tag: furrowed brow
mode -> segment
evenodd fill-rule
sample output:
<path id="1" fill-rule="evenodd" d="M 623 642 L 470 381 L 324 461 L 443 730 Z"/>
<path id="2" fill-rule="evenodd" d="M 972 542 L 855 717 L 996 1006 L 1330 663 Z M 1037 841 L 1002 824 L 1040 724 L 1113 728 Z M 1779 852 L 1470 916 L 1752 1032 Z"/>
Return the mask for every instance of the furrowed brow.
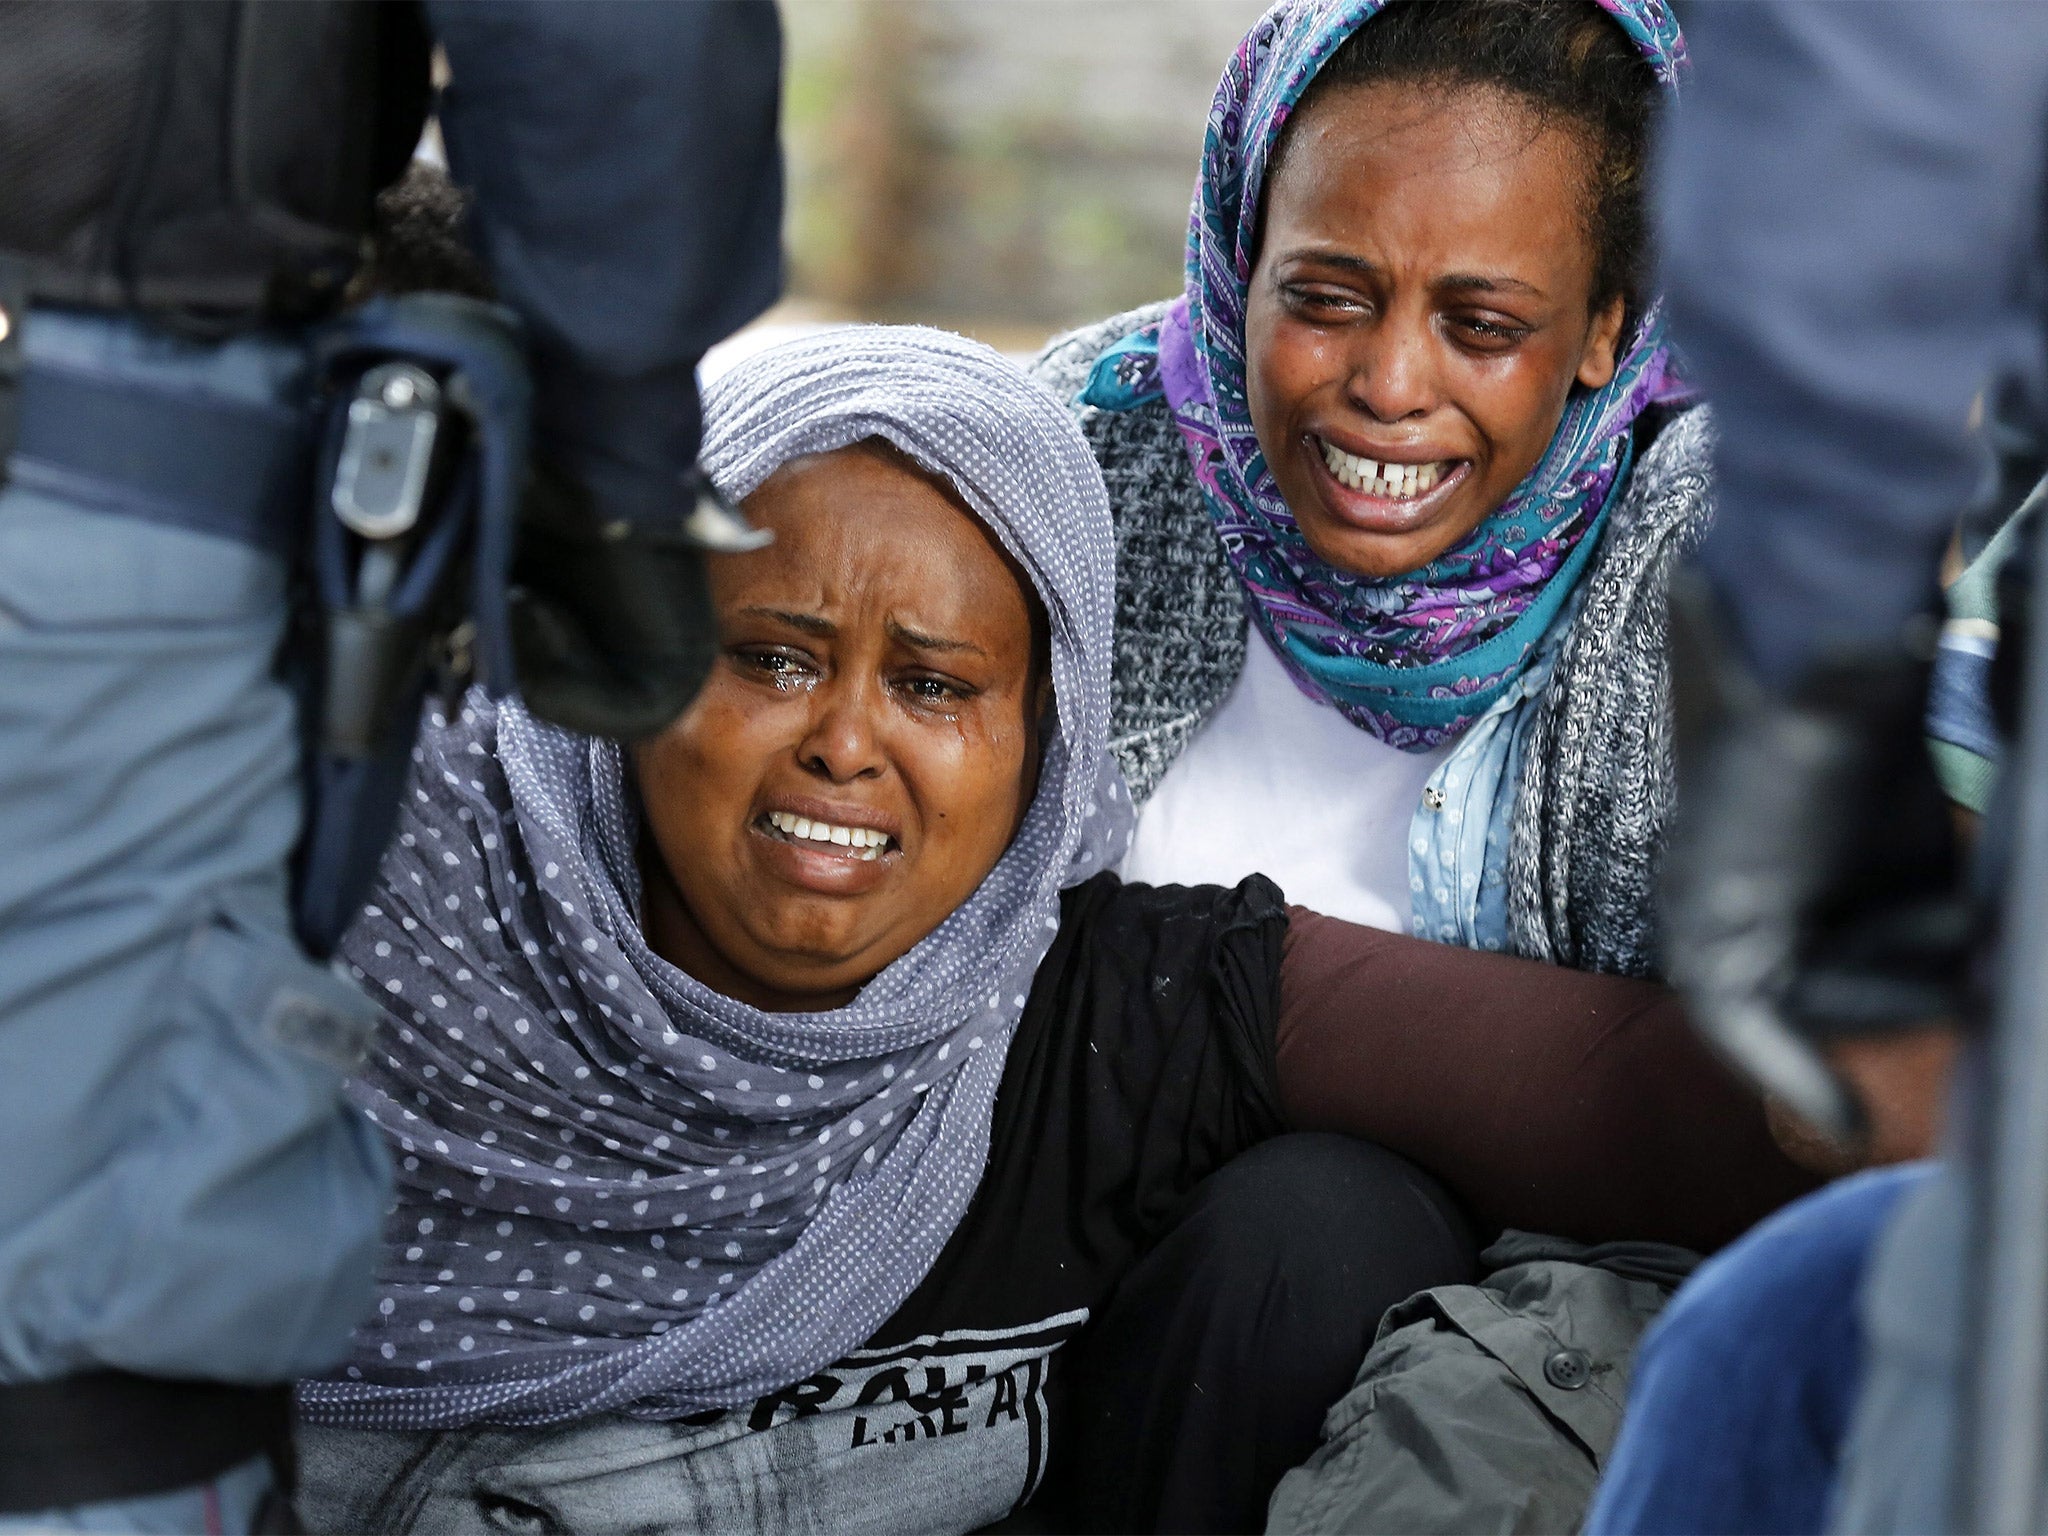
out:
<path id="1" fill-rule="evenodd" d="M 979 646 L 967 641 L 942 638 L 911 629 L 891 620 L 887 630 L 892 639 L 917 650 L 941 654 L 970 653 L 986 657 L 987 653 Z"/>
<path id="2" fill-rule="evenodd" d="M 751 616 L 769 619 L 784 624 L 801 632 L 824 638 L 837 637 L 837 627 L 828 620 L 818 615 L 786 610 L 780 610 L 762 606 L 751 606 L 740 611 Z"/>
<path id="3" fill-rule="evenodd" d="M 1505 276 L 1476 274 L 1450 274 L 1439 279 L 1432 285 L 1438 292 L 1461 293 L 1518 293 L 1538 297 L 1542 297 L 1542 290 L 1521 280 Z"/>
<path id="4" fill-rule="evenodd" d="M 1383 271 L 1381 265 L 1364 257 L 1314 248 L 1289 252 L 1290 259 L 1311 261 L 1319 266 L 1331 267 L 1369 277 L 1378 277 Z"/>

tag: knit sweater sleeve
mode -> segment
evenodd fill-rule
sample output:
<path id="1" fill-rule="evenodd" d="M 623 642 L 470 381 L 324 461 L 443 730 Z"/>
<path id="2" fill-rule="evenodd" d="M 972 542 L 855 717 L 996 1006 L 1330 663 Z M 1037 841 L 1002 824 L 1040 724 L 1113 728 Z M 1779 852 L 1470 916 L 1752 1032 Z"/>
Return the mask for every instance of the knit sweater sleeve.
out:
<path id="1" fill-rule="evenodd" d="M 1142 307 L 1052 338 L 1030 369 L 1069 406 L 1104 474 L 1114 523 L 1117 569 L 1111 744 L 1136 803 L 1142 805 L 1242 671 L 1247 636 L 1242 590 L 1222 550 L 1178 432 L 1163 399 L 1123 411 L 1105 411 L 1078 400 L 1102 352 L 1165 313 L 1163 303 Z"/>
<path id="2" fill-rule="evenodd" d="M 1635 976 L 1650 975 L 1655 965 L 1654 893 L 1674 794 L 1666 601 L 1675 565 L 1703 539 L 1713 514 L 1713 420 L 1709 407 L 1696 406 L 1667 421 L 1641 453 L 1585 579 L 1584 593 L 1525 744 L 1515 796 L 1507 870 L 1509 935 L 1515 953 L 1575 968 Z"/>

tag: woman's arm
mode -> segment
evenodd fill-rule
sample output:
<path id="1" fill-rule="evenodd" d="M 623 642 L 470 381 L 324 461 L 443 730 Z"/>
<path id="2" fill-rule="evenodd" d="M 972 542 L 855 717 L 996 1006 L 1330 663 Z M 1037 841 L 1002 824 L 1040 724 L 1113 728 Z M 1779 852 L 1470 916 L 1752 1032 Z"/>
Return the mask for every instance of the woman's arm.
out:
<path id="1" fill-rule="evenodd" d="M 1767 1129 L 1762 1103 L 1700 1045 L 1672 994 L 1658 986 L 1422 941 L 1291 908 L 1282 964 L 1276 1059 L 1282 1103 L 1295 1128 L 1343 1131 L 1407 1155 L 1442 1179 L 1483 1222 L 1590 1240 L 1655 1239 L 1711 1250 L 1819 1181 L 1787 1161 Z"/>

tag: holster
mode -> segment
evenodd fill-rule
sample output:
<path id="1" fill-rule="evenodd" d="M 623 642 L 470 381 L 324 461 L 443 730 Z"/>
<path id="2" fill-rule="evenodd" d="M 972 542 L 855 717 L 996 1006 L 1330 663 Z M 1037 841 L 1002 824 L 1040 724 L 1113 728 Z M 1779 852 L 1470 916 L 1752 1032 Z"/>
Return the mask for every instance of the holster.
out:
<path id="1" fill-rule="evenodd" d="M 315 344 L 325 431 L 315 482 L 306 567 L 308 629 L 294 659 L 305 731 L 307 817 L 294 868 L 295 915 L 300 941 L 317 957 L 330 953 L 367 890 L 391 831 L 422 706 L 431 685 L 451 702 L 473 679 L 498 692 L 512 688 L 514 675 L 506 596 L 519 496 L 525 482 L 531 390 L 517 320 L 500 306 L 445 294 L 413 294 L 375 301 L 325 329 Z M 437 438 L 421 471 L 410 516 L 386 519 L 358 503 L 369 457 L 391 450 L 386 440 L 366 436 L 363 381 L 391 376 L 394 363 L 438 394 Z"/>

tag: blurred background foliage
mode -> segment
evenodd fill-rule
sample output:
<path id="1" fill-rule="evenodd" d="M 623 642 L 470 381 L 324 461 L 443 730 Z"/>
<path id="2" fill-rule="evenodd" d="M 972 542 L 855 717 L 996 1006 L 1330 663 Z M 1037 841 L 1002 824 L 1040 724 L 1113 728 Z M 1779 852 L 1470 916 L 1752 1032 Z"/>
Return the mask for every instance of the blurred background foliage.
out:
<path id="1" fill-rule="evenodd" d="M 1004 347 L 1029 350 L 1049 333 L 1178 291 L 1189 202 L 1206 113 L 1226 56 L 1265 7 L 1264 0 L 782 0 L 787 62 L 784 130 L 789 172 L 790 297 L 776 318 L 917 320 L 965 331 Z"/>

